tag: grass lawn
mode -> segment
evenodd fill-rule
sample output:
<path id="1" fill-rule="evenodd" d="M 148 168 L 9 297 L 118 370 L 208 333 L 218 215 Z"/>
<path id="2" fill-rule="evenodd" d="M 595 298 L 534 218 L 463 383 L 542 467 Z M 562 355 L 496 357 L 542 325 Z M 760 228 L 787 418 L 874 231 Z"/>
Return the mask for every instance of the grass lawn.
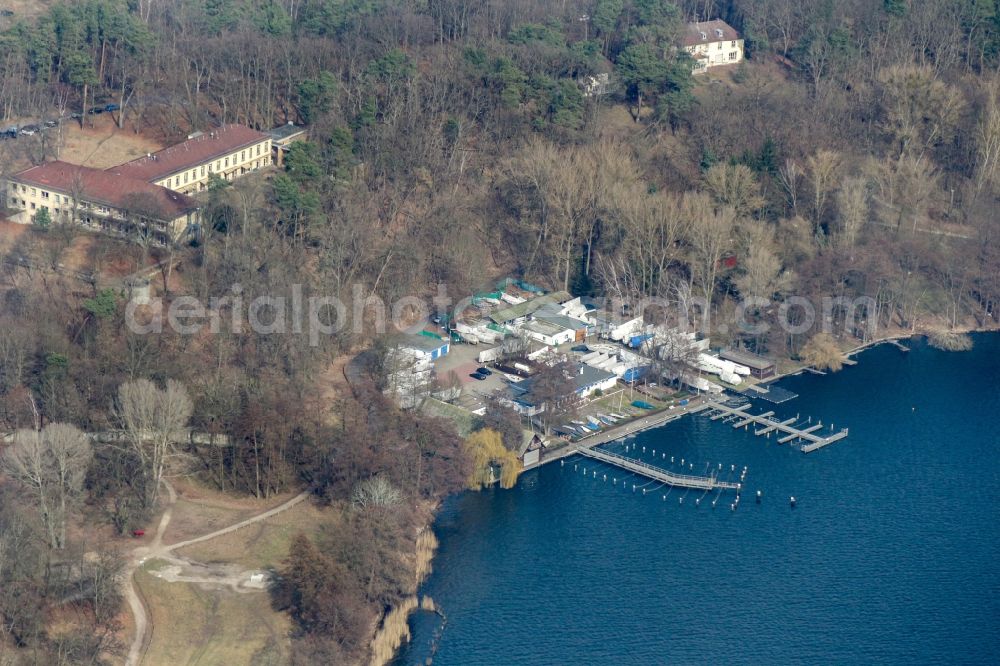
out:
<path id="1" fill-rule="evenodd" d="M 286 615 L 272 611 L 267 592 L 238 593 L 227 590 L 208 590 L 192 584 L 165 582 L 141 570 L 136 573 L 136 580 L 149 609 L 152 625 L 152 636 L 148 651 L 142 663 L 146 666 L 163 666 L 233 664 L 276 665 L 288 663 L 290 620 Z"/>
<path id="2" fill-rule="evenodd" d="M 323 512 L 309 501 L 305 501 L 269 519 L 206 542 L 193 545 L 178 551 L 180 556 L 206 563 L 233 563 L 249 568 L 265 568 L 279 565 L 287 555 L 291 541 L 298 532 L 312 534 L 323 520 Z"/>

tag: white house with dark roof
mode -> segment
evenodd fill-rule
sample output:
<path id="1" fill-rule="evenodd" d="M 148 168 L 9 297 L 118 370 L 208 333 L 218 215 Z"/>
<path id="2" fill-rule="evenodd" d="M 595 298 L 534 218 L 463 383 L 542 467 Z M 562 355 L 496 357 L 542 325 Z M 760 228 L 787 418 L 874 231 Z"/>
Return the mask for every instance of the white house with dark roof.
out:
<path id="1" fill-rule="evenodd" d="M 691 55 L 695 62 L 693 69 L 695 74 L 704 72 L 711 68 L 736 64 L 744 60 L 744 41 L 736 30 L 723 20 L 713 20 L 705 22 L 687 23 L 681 38 L 681 47 Z"/>

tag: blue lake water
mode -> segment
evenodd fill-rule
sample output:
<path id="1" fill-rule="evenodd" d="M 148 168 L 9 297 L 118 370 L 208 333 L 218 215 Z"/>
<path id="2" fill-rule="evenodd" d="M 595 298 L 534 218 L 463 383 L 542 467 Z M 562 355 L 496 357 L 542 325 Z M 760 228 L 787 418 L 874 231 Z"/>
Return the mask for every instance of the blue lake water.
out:
<path id="1" fill-rule="evenodd" d="M 432 596 L 449 618 L 432 661 L 437 666 L 512 664 L 821 663 L 1000 663 L 1000 335 L 977 335 L 973 352 L 946 354 L 913 340 L 909 354 L 885 344 L 859 355 L 859 364 L 829 376 L 800 375 L 779 382 L 800 397 L 780 405 L 758 404 L 785 417 L 799 415 L 850 428 L 850 437 L 809 455 L 702 416 L 688 417 L 637 437 L 634 455 L 670 467 L 669 456 L 696 462 L 694 472 L 705 472 L 706 465 L 748 467 L 741 505 L 731 512 L 728 493 L 711 509 L 712 494 L 695 507 L 699 493 L 662 489 L 644 495 L 630 487 L 648 482 L 578 456 L 524 474 L 515 489 L 462 494 L 445 503 L 434 528 L 442 544 L 423 592 Z M 396 663 L 423 664 L 440 620 L 421 613 L 412 620 L 413 638 Z M 760 505 L 753 500 L 757 488 L 765 494 Z"/>

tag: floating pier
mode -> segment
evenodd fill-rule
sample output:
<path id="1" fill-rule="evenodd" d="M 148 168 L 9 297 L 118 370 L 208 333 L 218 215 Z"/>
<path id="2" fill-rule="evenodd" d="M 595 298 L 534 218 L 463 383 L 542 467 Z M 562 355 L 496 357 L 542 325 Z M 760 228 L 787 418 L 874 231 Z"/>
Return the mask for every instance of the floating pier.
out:
<path id="1" fill-rule="evenodd" d="M 581 455 L 624 469 L 671 486 L 686 488 L 702 489 L 707 491 L 716 489 L 725 490 L 739 490 L 741 484 L 721 481 L 714 476 L 697 476 L 676 474 L 640 461 L 599 449 L 580 448 L 577 452 Z"/>
<path id="2" fill-rule="evenodd" d="M 801 448 L 803 453 L 809 453 L 847 437 L 850 430 L 846 428 L 825 437 L 817 432 L 823 427 L 821 422 L 804 428 L 793 425 L 799 420 L 797 416 L 779 422 L 774 416 L 774 412 L 770 411 L 755 415 L 748 413 L 749 405 L 732 406 L 717 402 L 710 402 L 707 407 L 714 412 L 710 418 L 716 420 L 734 416 L 739 419 L 732 424 L 734 428 L 746 427 L 753 423 L 762 426 L 754 431 L 757 436 L 768 436 L 772 432 L 779 432 L 785 435 L 777 440 L 779 444 L 800 440 L 804 442 Z"/>
<path id="3" fill-rule="evenodd" d="M 800 437 L 800 435 L 794 433 L 780 438 L 776 441 L 780 444 L 784 444 Z M 818 423 L 807 428 L 801 430 L 801 433 L 811 433 L 823 427 L 823 423 Z"/>
<path id="4" fill-rule="evenodd" d="M 790 418 L 780 422 L 775 420 L 771 416 L 771 418 L 758 419 L 754 418 L 753 421 L 759 424 L 766 425 L 763 429 L 755 430 L 755 435 L 759 436 L 766 435 L 781 428 L 784 433 L 788 431 L 782 429 L 796 422 L 797 418 Z"/>

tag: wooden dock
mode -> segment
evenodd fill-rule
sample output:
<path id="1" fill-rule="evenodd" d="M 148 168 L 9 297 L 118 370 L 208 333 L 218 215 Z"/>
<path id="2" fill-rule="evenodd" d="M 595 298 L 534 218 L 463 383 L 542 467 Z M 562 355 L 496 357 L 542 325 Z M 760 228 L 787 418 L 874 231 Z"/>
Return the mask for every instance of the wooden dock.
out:
<path id="1" fill-rule="evenodd" d="M 849 432 L 846 428 L 826 436 L 818 433 L 823 426 L 821 422 L 803 428 L 793 425 L 798 419 L 797 417 L 779 421 L 774 416 L 774 412 L 770 411 L 755 415 L 748 412 L 749 404 L 734 407 L 718 402 L 709 402 L 706 407 L 714 412 L 710 418 L 716 420 L 731 417 L 737 419 L 733 425 L 734 428 L 748 427 L 752 423 L 763 427 L 755 429 L 754 434 L 760 437 L 775 431 L 784 434 L 777 441 L 782 444 L 798 440 L 803 442 L 801 449 L 803 453 L 809 453 L 847 437 Z"/>
<path id="2" fill-rule="evenodd" d="M 705 490 L 723 489 L 740 490 L 740 484 L 720 481 L 714 476 L 707 477 L 676 474 L 643 462 L 603 450 L 594 448 L 581 448 L 577 452 L 581 455 L 603 462 L 675 487 L 689 488 Z"/>

